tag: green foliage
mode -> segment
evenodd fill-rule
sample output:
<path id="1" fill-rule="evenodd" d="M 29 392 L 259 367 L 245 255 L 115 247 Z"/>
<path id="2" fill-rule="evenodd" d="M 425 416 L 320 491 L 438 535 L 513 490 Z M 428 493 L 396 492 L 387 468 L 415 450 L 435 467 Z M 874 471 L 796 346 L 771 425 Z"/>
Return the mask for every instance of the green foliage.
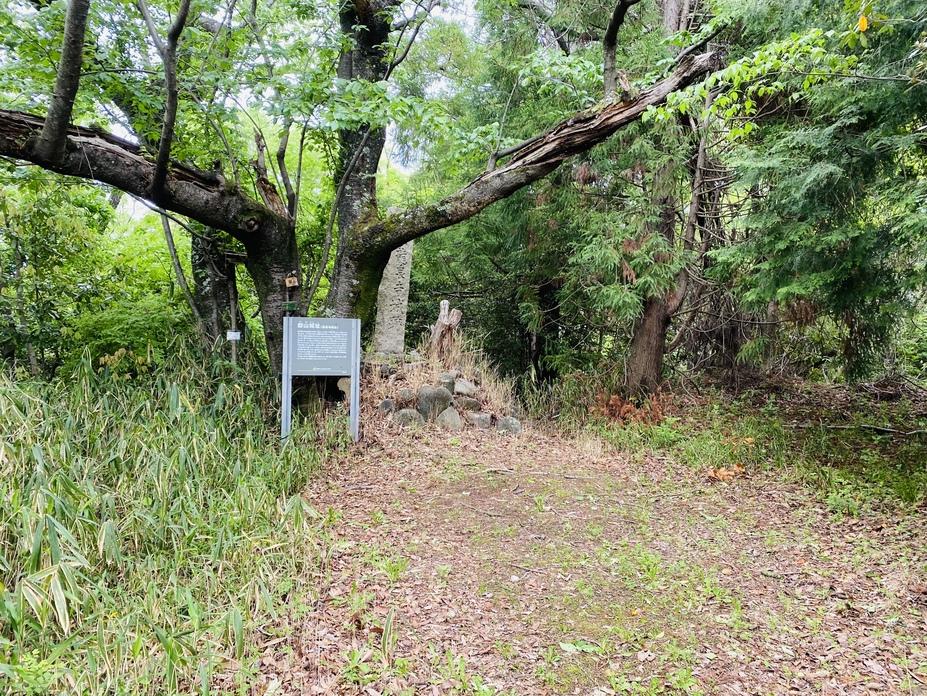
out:
<path id="1" fill-rule="evenodd" d="M 757 309 L 774 302 L 786 311 L 798 303 L 808 303 L 818 316 L 831 318 L 842 326 L 844 375 L 854 379 L 870 371 L 884 355 L 900 316 L 916 308 L 916 290 L 923 286 L 927 237 L 925 161 L 921 132 L 927 105 L 927 92 L 904 77 L 916 57 L 910 47 L 927 22 L 910 3 L 898 2 L 880 7 L 880 15 L 869 15 L 867 7 L 854 6 L 830 16 L 836 27 L 827 33 L 815 32 L 813 47 L 797 54 L 831 62 L 817 69 L 782 68 L 784 79 L 766 89 L 791 91 L 790 99 L 771 96 L 779 111 L 756 120 L 762 127 L 737 149 L 731 162 L 740 174 L 739 188 L 747 198 L 746 212 L 738 226 L 746 232 L 739 243 L 714 252 L 716 278 L 737 288 L 746 307 Z M 868 32 L 855 28 L 857 14 L 869 16 Z M 748 90 L 768 100 L 770 96 L 754 83 Z M 871 36 L 867 41 L 847 41 L 847 36 Z"/>
<path id="2" fill-rule="evenodd" d="M 61 330 L 83 312 L 93 309 L 99 296 L 98 288 L 105 280 L 100 247 L 104 233 L 114 214 L 99 190 L 87 185 L 65 186 L 49 183 L 46 176 L 32 172 L 13 172 L 5 175 L 0 191 L 0 355 L 20 360 L 35 372 L 68 350 L 66 333 Z"/>
<path id="3" fill-rule="evenodd" d="M 162 233 L 152 218 L 142 221 L 126 219 L 115 211 L 99 188 L 81 184 L 65 185 L 33 171 L 10 176 L 0 199 L 0 339 L 0 355 L 33 372 L 75 369 L 86 347 L 95 361 L 122 351 L 140 359 L 146 365 L 163 362 L 168 345 L 178 335 L 191 334 L 189 311 L 175 283 Z M 189 256 L 189 247 L 180 243 L 179 253 Z"/>
<path id="4" fill-rule="evenodd" d="M 152 216 L 142 221 L 126 221 L 111 231 L 100 269 L 107 272 L 106 282 L 96 289 L 99 295 L 96 311 L 80 313 L 64 331 L 71 353 L 64 366 L 72 369 L 79 359 L 85 346 L 96 361 L 123 351 L 144 359 L 146 365 L 161 364 L 168 356 L 169 346 L 177 335 L 192 335 L 190 312 L 174 280 L 167 249 L 159 225 Z M 189 244 L 178 238 L 178 253 L 189 259 Z"/>
<path id="5" fill-rule="evenodd" d="M 0 429 L 15 436 L 0 443 L 0 476 L 4 482 L 0 520 L 0 672 L 19 692 L 165 694 L 205 678 L 201 691 L 229 657 L 241 658 L 254 630 L 269 623 L 285 601 L 291 604 L 312 577 L 323 540 L 324 519 L 298 493 L 337 438 L 324 427 L 300 429 L 282 451 L 268 426 L 264 384 L 218 380 L 187 354 L 179 353 L 171 371 L 128 379 L 93 369 L 88 356 L 71 380 L 46 384 L 14 381 L 0 373 Z"/>

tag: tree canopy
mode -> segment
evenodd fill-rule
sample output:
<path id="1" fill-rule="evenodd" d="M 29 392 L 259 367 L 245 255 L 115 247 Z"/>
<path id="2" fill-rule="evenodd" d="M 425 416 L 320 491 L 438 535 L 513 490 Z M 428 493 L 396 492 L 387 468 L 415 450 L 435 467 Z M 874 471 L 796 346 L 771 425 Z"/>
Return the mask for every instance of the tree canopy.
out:
<path id="1" fill-rule="evenodd" d="M 378 2 L 52 2 L 7 0 L 3 8 L 0 150 L 12 174 L 28 163 L 131 195 L 164 217 L 168 242 L 172 227 L 190 240 L 192 281 L 177 280 L 206 341 L 221 337 L 233 311 L 226 288 L 231 254 L 245 265 L 272 366 L 279 362 L 281 316 L 312 309 L 373 320 L 378 284 L 391 251 L 409 241 L 457 226 L 416 251 L 411 320 L 423 325 L 425 293 L 456 291 L 491 332 L 516 325 L 520 336 L 499 337 L 500 359 L 546 377 L 624 355 L 626 389 L 648 393 L 660 382 L 664 352 L 729 364 L 774 358 L 776 341 L 813 319 L 831 321 L 849 375 L 860 374 L 877 359 L 899 316 L 916 309 L 923 258 L 924 15 L 916 3 L 717 2 L 522 2 L 477 4 Z"/>

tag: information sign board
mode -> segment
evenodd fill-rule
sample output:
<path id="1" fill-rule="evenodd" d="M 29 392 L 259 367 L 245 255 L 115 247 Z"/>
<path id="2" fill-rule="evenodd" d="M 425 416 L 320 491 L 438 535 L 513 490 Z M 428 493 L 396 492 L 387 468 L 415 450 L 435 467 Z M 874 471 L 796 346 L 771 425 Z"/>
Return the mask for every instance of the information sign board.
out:
<path id="1" fill-rule="evenodd" d="M 292 376 L 350 376 L 350 424 L 352 436 L 356 442 L 359 438 L 360 327 L 360 320 L 300 317 L 284 317 L 283 333 L 281 437 L 285 439 L 290 433 L 292 421 Z"/>

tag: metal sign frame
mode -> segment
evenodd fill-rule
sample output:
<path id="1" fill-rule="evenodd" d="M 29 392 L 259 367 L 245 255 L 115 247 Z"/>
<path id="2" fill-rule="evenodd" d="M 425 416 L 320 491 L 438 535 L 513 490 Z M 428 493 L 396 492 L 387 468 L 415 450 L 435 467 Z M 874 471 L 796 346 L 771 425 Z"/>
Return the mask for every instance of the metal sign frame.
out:
<path id="1" fill-rule="evenodd" d="M 360 343 L 361 323 L 359 319 L 340 319 L 305 317 L 284 317 L 283 324 L 281 430 L 281 439 L 285 440 L 290 434 L 292 426 L 292 377 L 297 376 L 345 376 L 350 378 L 350 432 L 355 443 L 359 440 L 360 386 Z M 342 357 L 337 355 L 325 356 L 317 356 L 310 358 L 293 355 L 297 344 L 293 344 L 294 336 L 298 343 L 300 331 L 309 336 L 314 333 L 320 335 L 325 332 L 342 332 L 346 330 L 349 335 L 346 343 L 347 355 L 342 358 L 350 363 L 346 369 L 325 365 L 326 360 L 337 361 Z M 304 363 L 311 360 L 317 360 L 322 364 L 309 366 Z"/>

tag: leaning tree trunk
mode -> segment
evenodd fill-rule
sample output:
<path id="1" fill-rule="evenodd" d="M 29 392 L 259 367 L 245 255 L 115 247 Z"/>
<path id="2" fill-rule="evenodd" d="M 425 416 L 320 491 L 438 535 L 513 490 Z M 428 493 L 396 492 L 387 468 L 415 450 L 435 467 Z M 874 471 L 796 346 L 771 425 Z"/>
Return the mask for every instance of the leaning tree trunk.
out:
<path id="1" fill-rule="evenodd" d="M 626 366 L 625 381 L 628 395 L 634 397 L 645 397 L 656 391 L 662 382 L 663 361 L 670 316 L 665 301 L 660 298 L 651 298 L 645 305 L 643 314 L 635 325 Z"/>

